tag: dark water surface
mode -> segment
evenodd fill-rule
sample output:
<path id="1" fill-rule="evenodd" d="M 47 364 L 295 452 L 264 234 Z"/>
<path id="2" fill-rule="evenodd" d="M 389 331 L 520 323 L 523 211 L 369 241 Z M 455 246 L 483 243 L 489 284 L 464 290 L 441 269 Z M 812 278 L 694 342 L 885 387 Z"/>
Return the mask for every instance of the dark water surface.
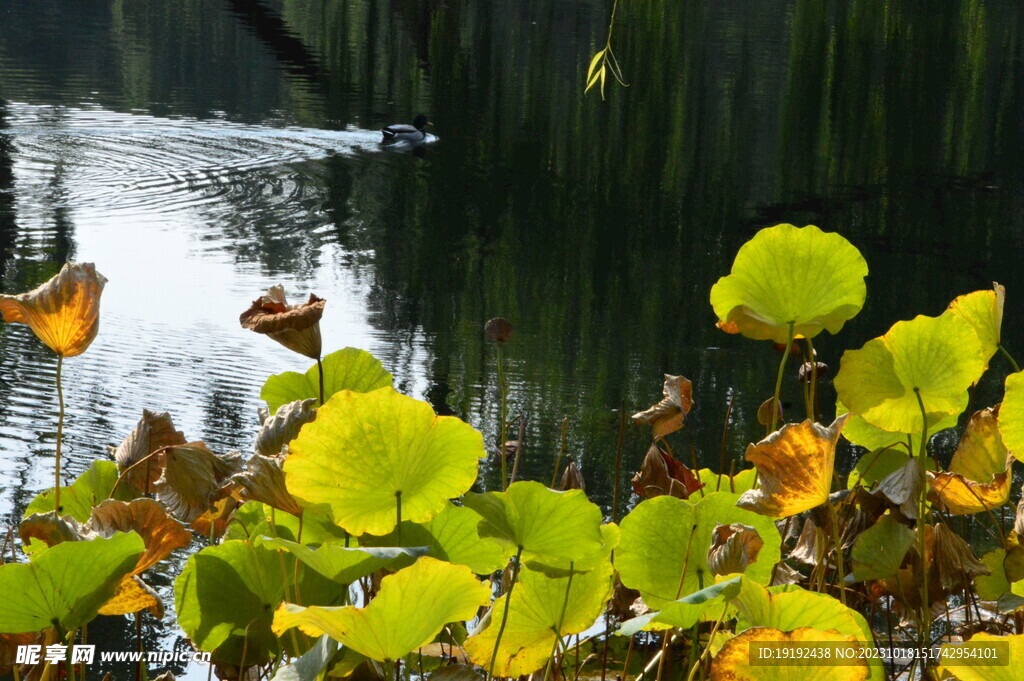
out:
<path id="1" fill-rule="evenodd" d="M 402 390 L 472 423 L 494 442 L 498 410 L 494 347 L 483 340 L 482 322 L 501 314 L 517 328 L 507 351 L 511 414 L 528 414 L 524 467 L 529 477 L 549 479 L 563 418 L 568 418 L 567 451 L 580 463 L 594 500 L 610 508 L 618 414 L 645 408 L 659 397 L 662 372 L 683 373 L 695 382 L 690 432 L 697 458 L 717 467 L 726 405 L 735 400 L 726 453 L 734 461 L 762 433 L 753 414 L 772 389 L 778 357 L 768 346 L 717 331 L 707 292 L 755 230 L 778 222 L 811 223 L 841 233 L 863 251 L 871 269 L 865 310 L 838 335 L 815 342 L 826 363 L 917 313 L 936 314 L 956 295 L 1000 282 L 1008 287 L 1004 335 L 1011 350 L 1024 348 L 1024 250 L 1024 10 L 1018 1 L 922 3 L 869 0 L 621 0 L 614 41 L 629 87 L 608 86 L 607 101 L 582 93 L 582 72 L 604 40 L 610 4 L 604 0 L 385 2 L 350 0 L 252 2 L 245 0 L 0 0 L 0 293 L 27 291 L 53 275 L 65 260 L 93 261 L 108 278 L 100 335 L 87 353 L 66 363 L 68 478 L 78 474 L 132 428 L 143 408 L 170 410 L 179 429 L 217 450 L 252 448 L 260 384 L 269 373 L 306 369 L 305 360 L 238 326 L 237 315 L 266 287 L 279 282 L 296 295 L 312 291 L 329 300 L 322 326 L 326 350 L 357 345 L 380 357 Z M 54 359 L 23 325 L 0 325 L 0 509 L 11 522 L 50 480 L 55 436 Z M 379 149 L 375 129 L 420 113 L 430 115 L 439 139 L 421 156 Z M 643 456 L 645 432 L 629 427 L 625 441 L 625 480 Z M 184 645 L 169 622 L 146 632 L 152 648 Z M 113 649 L 131 649 L 131 634 L 117 624 L 98 625 Z M 1000 360 L 979 399 L 997 398 Z M 156 580 L 167 596 L 174 571 Z M 480 486 L 497 484 L 489 467 Z"/>

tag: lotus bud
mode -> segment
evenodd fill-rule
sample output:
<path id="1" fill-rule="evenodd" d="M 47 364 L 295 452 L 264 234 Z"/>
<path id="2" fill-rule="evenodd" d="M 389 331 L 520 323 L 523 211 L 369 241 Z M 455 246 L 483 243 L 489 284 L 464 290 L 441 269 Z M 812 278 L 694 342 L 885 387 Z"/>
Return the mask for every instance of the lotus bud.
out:
<path id="1" fill-rule="evenodd" d="M 798 370 L 798 380 L 804 383 L 809 383 L 815 374 L 819 380 L 828 373 L 829 369 L 827 364 L 820 362 L 815 362 L 813 366 L 810 362 L 804 362 Z"/>
<path id="2" fill-rule="evenodd" d="M 498 343 L 503 344 L 510 339 L 513 331 L 512 323 L 507 319 L 499 317 L 489 320 L 485 325 L 484 329 L 486 337 L 490 340 Z"/>
<path id="3" fill-rule="evenodd" d="M 270 288 L 267 293 L 256 300 L 240 317 L 240 322 L 243 327 L 268 336 L 291 350 L 313 359 L 319 359 L 322 351 L 322 342 L 319 323 L 323 313 L 326 301 L 311 293 L 307 303 L 296 305 L 288 305 L 281 284 Z"/>
<path id="4" fill-rule="evenodd" d="M 15 295 L 0 295 L 0 315 L 9 323 L 26 323 L 41 341 L 63 358 L 82 354 L 98 334 L 100 297 L 107 279 L 96 271 L 93 263 L 66 263 L 58 274 L 31 292 Z"/>
<path id="5" fill-rule="evenodd" d="M 585 482 L 579 470 L 574 462 L 570 460 L 564 472 L 559 485 L 559 489 L 563 491 L 577 489 L 585 492 Z"/>

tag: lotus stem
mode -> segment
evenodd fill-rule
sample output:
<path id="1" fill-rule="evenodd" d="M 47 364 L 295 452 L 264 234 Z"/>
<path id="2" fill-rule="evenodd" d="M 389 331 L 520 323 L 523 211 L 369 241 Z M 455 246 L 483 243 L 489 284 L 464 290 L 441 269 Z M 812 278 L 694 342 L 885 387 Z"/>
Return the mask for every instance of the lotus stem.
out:
<path id="1" fill-rule="evenodd" d="M 322 362 L 320 357 L 317 357 L 317 361 L 319 384 L 319 401 L 321 407 L 325 401 L 324 378 L 324 372 Z"/>
<path id="2" fill-rule="evenodd" d="M 62 369 L 63 355 L 58 355 L 58 359 L 56 373 L 56 383 L 59 407 L 59 414 L 57 431 L 55 461 L 54 509 L 58 517 L 61 515 L 60 496 L 62 446 L 63 426 L 65 415 L 65 406 L 62 387 Z"/>
<path id="3" fill-rule="evenodd" d="M 521 557 L 523 551 L 523 547 L 519 545 L 514 561 L 512 579 L 507 593 L 505 599 L 502 618 L 495 641 L 494 646 L 487 670 L 486 681 L 490 681 L 493 674 L 493 669 L 502 637 L 506 626 L 510 607 L 510 601 L 518 575 Z"/>
<path id="4" fill-rule="evenodd" d="M 1001 345 L 1002 344 L 998 345 L 998 349 L 1004 356 L 1009 362 L 1012 366 L 1015 372 L 1019 372 L 1020 369 L 1017 363 L 1007 350 Z"/>
<path id="5" fill-rule="evenodd" d="M 918 633 L 919 647 L 923 648 L 927 644 L 930 625 L 929 578 L 926 551 L 926 528 L 927 496 L 928 484 L 923 484 L 918 501 L 918 517 L 917 526 L 918 552 L 921 563 L 921 601 L 919 629 Z M 927 414 L 919 388 L 915 386 L 914 391 L 922 416 L 922 432 L 919 459 L 923 474 L 926 467 L 927 457 Z M 925 677 L 927 666 L 926 662 L 921 659 L 922 678 Z"/>
<path id="6" fill-rule="evenodd" d="M 570 594 L 574 573 L 573 569 L 574 563 L 570 562 L 569 574 L 562 606 L 560 614 L 555 638 L 542 681 L 547 681 L 549 675 L 552 671 L 553 663 L 561 636 L 561 630 L 564 623 L 564 618 Z"/>
<path id="7" fill-rule="evenodd" d="M 817 413 L 817 402 L 818 398 L 817 394 L 818 378 L 816 353 L 813 346 L 812 340 L 808 337 L 806 340 L 810 357 L 811 369 L 810 396 L 810 412 L 808 416 L 812 421 L 816 422 L 818 418 Z"/>
<path id="8" fill-rule="evenodd" d="M 774 401 L 772 407 L 772 414 L 771 423 L 767 435 L 775 431 L 778 419 L 778 415 L 780 400 L 781 387 L 785 369 L 789 356 L 794 338 L 794 322 L 789 322 L 788 327 L 787 342 L 779 368 L 776 381 L 774 393 Z"/>
<path id="9" fill-rule="evenodd" d="M 550 487 L 554 488 L 557 482 L 561 459 L 566 448 L 566 437 L 567 433 L 568 417 L 563 417 L 561 425 L 561 431 L 560 446 L 556 456 L 556 460 L 551 482 Z"/>
<path id="10" fill-rule="evenodd" d="M 734 401 L 735 393 L 730 391 L 729 399 L 725 416 L 721 441 L 720 456 L 720 460 L 718 470 L 718 478 L 715 491 L 721 490 L 722 477 L 725 473 L 725 464 L 727 453 L 727 441 L 728 433 Z"/>
<path id="11" fill-rule="evenodd" d="M 525 431 L 527 419 L 526 416 L 521 414 L 519 420 L 517 442 L 513 464 L 509 484 L 514 483 L 517 476 L 523 444 L 525 436 Z"/>
<path id="12" fill-rule="evenodd" d="M 837 584 L 839 591 L 840 600 L 844 606 L 847 605 L 846 600 L 845 588 L 843 582 L 845 571 L 844 559 L 839 530 L 839 517 L 834 506 L 830 503 L 826 502 L 829 509 L 830 521 L 832 532 L 832 539 L 836 555 L 837 573 Z"/>
<path id="13" fill-rule="evenodd" d="M 497 365 L 498 379 L 500 394 L 500 423 L 498 449 L 501 465 L 501 486 L 502 492 L 507 488 L 507 465 L 506 458 L 505 443 L 507 436 L 507 386 L 504 373 L 502 343 L 497 343 Z"/>

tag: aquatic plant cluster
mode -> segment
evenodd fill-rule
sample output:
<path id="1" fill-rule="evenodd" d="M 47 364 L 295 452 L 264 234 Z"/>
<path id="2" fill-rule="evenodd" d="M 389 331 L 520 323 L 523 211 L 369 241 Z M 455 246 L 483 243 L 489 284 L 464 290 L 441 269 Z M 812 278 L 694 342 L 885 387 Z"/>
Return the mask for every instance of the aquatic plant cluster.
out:
<path id="1" fill-rule="evenodd" d="M 170 414 L 145 411 L 133 432 L 69 486 L 60 485 L 61 390 L 55 485 L 31 501 L 18 528 L 22 557 L 0 567 L 0 672 L 33 679 L 84 677 L 88 670 L 70 660 L 17 664 L 17 646 L 83 643 L 97 614 L 163 617 L 165 606 L 144 575 L 178 548 L 196 547 L 174 582 L 176 620 L 197 650 L 210 653 L 220 679 L 412 678 L 451 679 L 622 677 L 724 681 L 805 678 L 840 681 L 918 678 L 987 681 L 1015 678 L 1011 665 L 1024 653 L 1024 508 L 1008 531 L 995 513 L 1009 503 L 1013 461 L 1024 456 L 1024 376 L 1002 344 L 1003 287 L 960 295 L 941 315 L 897 322 L 883 335 L 843 354 L 834 381 L 838 417 L 820 424 L 820 377 L 829 369 L 816 356 L 812 340 L 824 330 L 835 335 L 865 304 L 868 266 L 858 250 L 839 234 L 781 224 L 761 231 L 739 250 L 731 271 L 711 288 L 711 303 L 722 331 L 773 342 L 782 353 L 773 393 L 758 412 L 767 436 L 746 450 L 747 470 L 692 469 L 674 457 L 669 437 L 684 428 L 695 397 L 683 376 L 665 376 L 664 399 L 632 418 L 651 432 L 651 446 L 631 485 L 637 502 L 620 521 L 616 502 L 610 517 L 586 497 L 575 462 L 568 462 L 559 488 L 517 478 L 517 448 L 505 446 L 507 412 L 502 378 L 501 490 L 472 492 L 486 452 L 482 434 L 456 417 L 436 415 L 428 403 L 398 393 L 382 363 L 363 350 L 347 348 L 322 357 L 319 323 L 326 302 L 312 294 L 305 304 L 291 305 L 277 286 L 241 314 L 241 324 L 317 361 L 307 372 L 272 375 L 261 390 L 266 405 L 252 455 L 214 452 L 175 429 Z M 90 264 L 68 264 L 56 277 L 31 293 L 0 297 L 5 321 L 25 323 L 62 359 L 83 353 L 97 333 L 103 278 Z M 966 414 L 975 386 L 998 351 L 1012 366 L 1002 403 Z M 843 664 L 774 666 L 754 659 L 763 646 L 827 652 Z M 792 358 L 796 358 L 807 418 L 785 424 L 780 391 Z M 999 546 L 979 559 L 952 517 L 973 515 Z M 930 436 L 964 421 L 958 448 L 945 469 L 930 454 Z M 835 471 L 836 446 L 841 437 L 867 450 L 844 482 Z M 509 321 L 496 318 L 485 327 L 498 355 L 513 335 Z M 896 646 L 918 652 L 900 659 L 877 652 Z M 998 650 L 998 660 L 970 654 L 986 647 Z"/>

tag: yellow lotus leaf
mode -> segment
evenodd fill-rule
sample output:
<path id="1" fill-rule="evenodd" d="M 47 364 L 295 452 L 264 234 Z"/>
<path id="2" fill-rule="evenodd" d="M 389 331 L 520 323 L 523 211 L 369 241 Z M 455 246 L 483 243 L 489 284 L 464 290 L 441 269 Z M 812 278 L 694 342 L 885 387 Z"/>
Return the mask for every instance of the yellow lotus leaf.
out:
<path id="1" fill-rule="evenodd" d="M 210 509 L 222 495 L 221 488 L 241 467 L 241 456 L 236 454 L 218 455 L 209 450 L 201 441 L 185 445 L 167 447 L 162 451 L 163 474 L 155 484 L 156 495 L 172 515 L 184 522 L 191 522 Z"/>
<path id="2" fill-rule="evenodd" d="M 804 627 L 787 632 L 765 626 L 750 629 L 727 641 L 712 660 L 710 681 L 865 681 L 869 676 L 869 667 L 861 649 L 862 645 L 855 636 L 845 636 L 834 631 L 825 631 Z M 801 648 L 809 653 L 818 652 L 817 659 L 768 658 L 769 651 L 776 652 L 781 648 L 789 648 L 788 652 L 795 652 L 794 648 Z M 830 660 L 843 659 L 842 664 L 824 665 L 826 653 Z"/>
<path id="3" fill-rule="evenodd" d="M 233 494 L 217 500 L 210 509 L 200 515 L 189 523 L 192 530 L 205 537 L 216 539 L 224 535 L 232 519 L 235 511 L 242 504 Z M 272 513 L 273 509 L 267 508 L 268 513 Z"/>
<path id="4" fill-rule="evenodd" d="M 945 643 L 940 646 L 940 660 L 945 662 L 937 668 L 940 678 L 954 678 L 960 681 L 1019 681 L 1021 660 L 1024 660 L 1024 635 L 998 636 L 979 631 L 964 643 Z"/>
<path id="5" fill-rule="evenodd" d="M 99 326 L 99 313 L 100 297 L 107 279 L 97 272 L 93 263 L 66 263 L 58 274 L 31 292 L 15 295 L 0 295 L 0 314 L 9 323 L 23 323 L 28 325 L 39 339 L 59 355 L 69 357 L 82 354 L 96 337 Z"/>
<path id="6" fill-rule="evenodd" d="M 998 426 L 1004 444 L 1012 455 L 1020 461 L 1024 461 L 1024 371 L 1008 375 L 1005 380 L 1005 388 L 1004 397 L 999 410 Z"/>
<path id="7" fill-rule="evenodd" d="M 692 391 L 692 383 L 684 377 L 665 374 L 663 389 L 663 399 L 648 409 L 633 415 L 632 419 L 635 424 L 651 423 L 653 438 L 658 439 L 663 437 L 682 428 L 686 416 L 693 406 Z"/>
<path id="8" fill-rule="evenodd" d="M 365 607 L 303 607 L 283 603 L 276 612 L 273 621 L 273 632 L 279 636 L 293 626 L 312 636 L 328 635 L 350 648 L 377 661 L 394 661 L 432 641 L 446 623 L 467 621 L 476 616 L 479 607 L 490 601 L 489 583 L 478 581 L 468 567 L 451 564 L 428 557 L 421 557 L 413 565 L 384 578 L 377 596 Z"/>
<path id="9" fill-rule="evenodd" d="M 905 452 L 909 441 L 917 448 L 921 439 L 920 429 L 910 433 L 886 431 L 866 421 L 863 416 L 852 414 L 843 429 L 842 436 L 848 441 L 871 451 L 875 451 L 900 444 Z M 958 407 L 953 414 L 934 413 L 928 414 L 928 437 L 950 428 L 958 426 L 959 416 L 967 407 L 969 399 L 968 391 L 963 391 Z M 836 401 L 836 415 L 844 414 L 850 411 L 841 401 Z"/>
<path id="10" fill-rule="evenodd" d="M 972 415 L 950 464 L 949 471 L 937 473 L 927 473 L 933 496 L 946 512 L 956 515 L 964 515 L 983 512 L 1001 506 L 1009 501 L 1012 459 L 1003 443 L 998 427 L 998 407 L 984 409 Z"/>
<path id="11" fill-rule="evenodd" d="M 1005 287 L 994 282 L 992 290 L 982 290 L 959 296 L 950 303 L 948 311 L 963 318 L 972 326 L 983 346 L 986 362 L 995 354 L 1001 342 L 1001 328 L 1005 298 Z"/>
<path id="12" fill-rule="evenodd" d="M 169 556 L 173 550 L 186 547 L 191 543 L 192 535 L 182 524 L 170 517 L 167 511 L 155 500 L 139 498 L 129 502 L 108 500 L 95 507 L 86 526 L 100 536 L 111 537 L 117 532 L 135 532 L 141 536 L 145 545 L 145 552 L 140 556 L 132 575 L 140 574 Z"/>
<path id="13" fill-rule="evenodd" d="M 983 374 L 986 362 L 980 340 L 972 327 L 960 316 L 947 313 L 937 317 L 918 316 L 914 320 L 897 322 L 881 337 L 871 340 L 860 349 L 845 352 L 834 383 L 841 401 L 855 414 L 862 415 L 866 421 L 885 431 L 905 433 L 922 432 L 922 403 L 929 422 L 960 412 L 964 392 Z"/>
<path id="14" fill-rule="evenodd" d="M 864 279 L 868 272 L 867 264 L 859 251 L 841 235 L 824 232 L 814 225 L 799 228 L 789 224 L 781 224 L 760 231 L 739 250 L 729 275 L 718 280 L 711 290 L 710 299 L 722 329 L 756 339 L 770 339 L 780 343 L 788 342 L 790 324 L 796 337 L 814 337 L 824 330 L 837 334 L 845 322 L 857 314 L 865 303 L 866 289 Z"/>
<path id="15" fill-rule="evenodd" d="M 737 502 L 737 506 L 776 518 L 788 517 L 816 507 L 826 502 L 830 493 L 835 460 L 835 448 L 847 416 L 839 416 L 828 428 L 807 419 L 800 424 L 787 424 L 755 445 L 748 445 L 745 458 L 756 466 L 761 482 L 760 488 L 745 492 Z"/>
<path id="16" fill-rule="evenodd" d="M 157 593 L 137 576 L 127 574 L 119 583 L 114 596 L 105 603 L 97 612 L 101 615 L 124 615 L 146 610 L 158 619 L 162 619 L 164 612 L 164 607 Z"/>

